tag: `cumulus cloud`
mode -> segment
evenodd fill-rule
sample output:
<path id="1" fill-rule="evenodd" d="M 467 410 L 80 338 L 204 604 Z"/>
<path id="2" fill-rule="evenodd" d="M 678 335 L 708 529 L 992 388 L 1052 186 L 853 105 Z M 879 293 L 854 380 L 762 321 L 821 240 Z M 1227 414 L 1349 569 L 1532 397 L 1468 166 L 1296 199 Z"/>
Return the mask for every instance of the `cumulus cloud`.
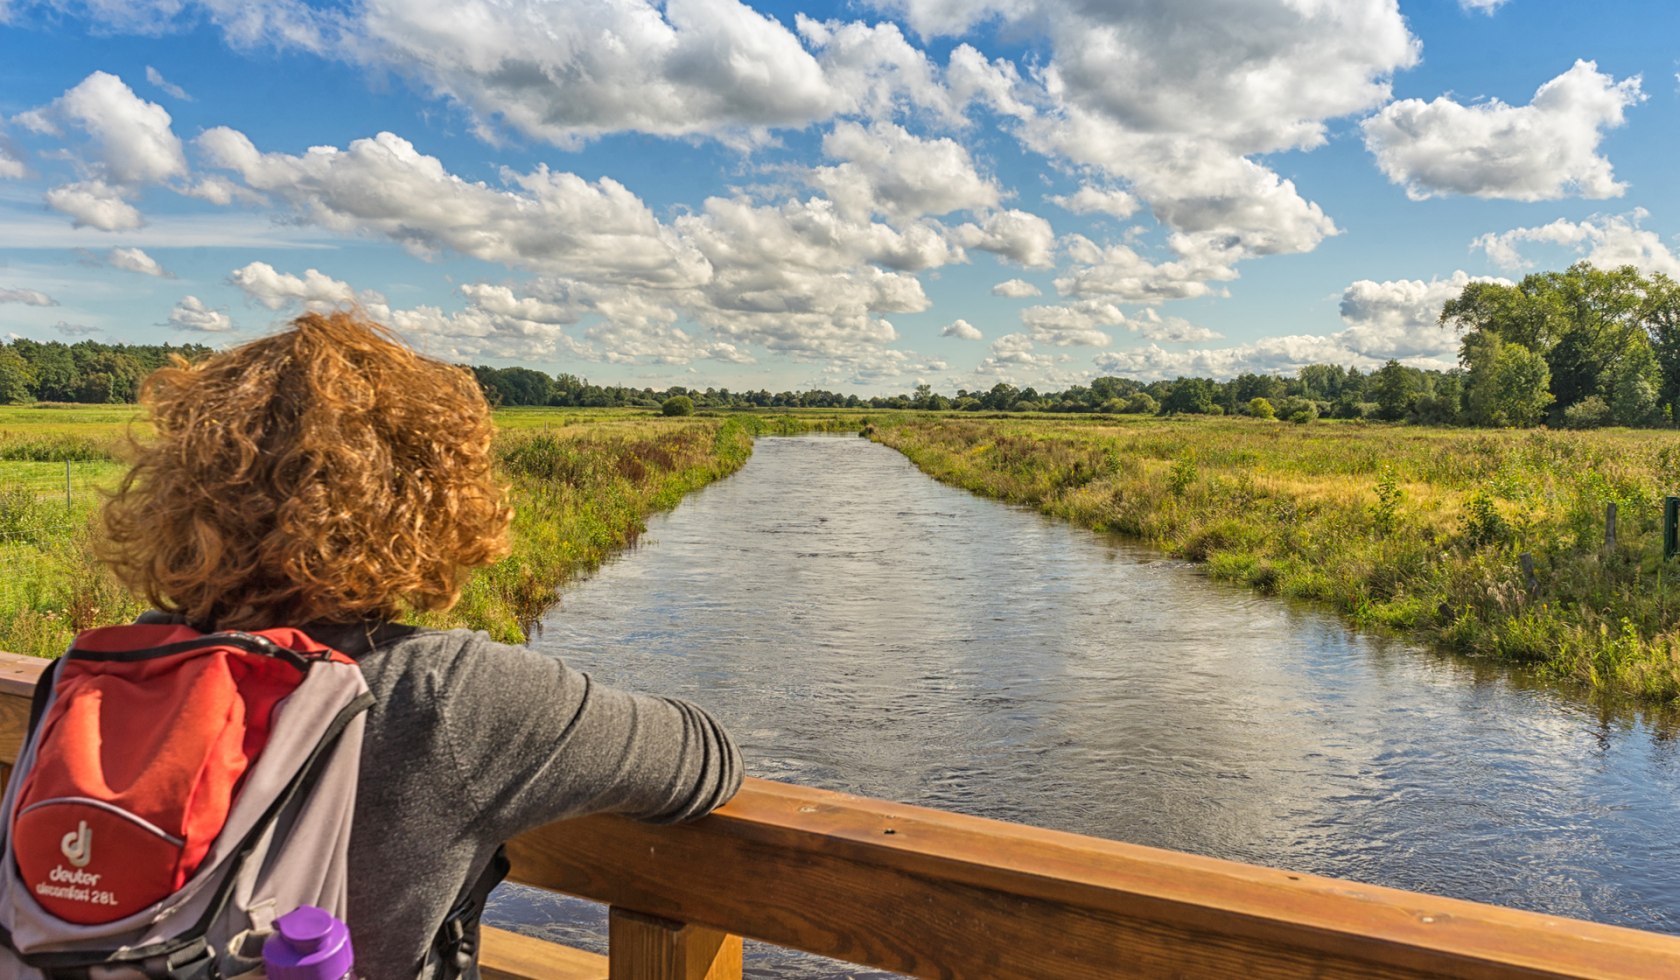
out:
<path id="1" fill-rule="evenodd" d="M 1111 343 L 1111 336 L 1100 328 L 1106 326 L 1116 326 L 1126 322 L 1126 316 L 1113 304 L 1094 300 L 1087 300 L 1069 304 L 1032 306 L 1022 311 L 1020 320 L 1029 330 L 1029 336 L 1034 342 L 1059 346 L 1106 346 Z"/>
<path id="2" fill-rule="evenodd" d="M 184 101 L 193 101 L 192 97 L 179 86 L 170 82 L 153 66 L 147 64 L 145 72 L 148 83 L 174 98 Z"/>
<path id="3" fill-rule="evenodd" d="M 1496 265 L 1509 270 L 1520 270 L 1534 265 L 1524 255 L 1520 246 L 1525 243 L 1562 246 L 1575 256 L 1605 268 L 1633 265 L 1648 273 L 1662 272 L 1672 276 L 1680 276 L 1680 260 L 1657 233 L 1640 227 L 1648 213 L 1642 207 L 1626 214 L 1591 217 L 1579 222 L 1559 219 L 1545 225 L 1512 229 L 1501 233 L 1487 233 L 1472 241 L 1472 247 L 1483 250 Z"/>
<path id="4" fill-rule="evenodd" d="M 160 278 L 174 278 L 157 261 L 140 248 L 134 247 L 118 247 L 110 250 L 105 257 L 105 263 L 114 268 Z"/>
<path id="5" fill-rule="evenodd" d="M 187 295 L 172 309 L 167 324 L 181 330 L 197 332 L 222 333 L 232 329 L 232 321 L 226 312 L 208 307 L 200 299 L 193 295 Z"/>
<path id="6" fill-rule="evenodd" d="M 1146 309 L 1138 316 L 1128 318 L 1126 324 L 1128 328 L 1146 339 L 1166 343 L 1195 343 L 1220 339 L 1222 334 L 1177 316 L 1163 316 L 1156 309 Z"/>
<path id="7" fill-rule="evenodd" d="M 964 319 L 959 318 L 944 327 L 939 335 L 953 337 L 962 340 L 976 341 L 981 340 L 983 336 L 980 330 Z"/>
<path id="8" fill-rule="evenodd" d="M 1219 0 L 1192 0 L 1171 4 L 1071 4 L 1045 0 L 877 0 L 877 5 L 900 12 L 923 35 L 960 35 L 981 21 L 996 19 L 1012 31 L 1049 39 L 1049 61 L 1027 80 L 961 46 L 953 52 L 948 76 L 965 94 L 1016 120 L 1015 132 L 1029 149 L 1073 162 L 1121 184 L 1165 226 L 1178 254 L 1227 279 L 1233 264 L 1259 256 L 1310 251 L 1337 230 L 1333 221 L 1282 177 L 1254 159 L 1256 155 L 1323 145 L 1328 121 L 1374 108 L 1389 100 L 1391 73 L 1415 64 L 1421 47 L 1391 0 L 1310 3 L 1270 0 L 1235 5 Z M 1098 202 L 1072 194 L 1066 203 L 1077 207 Z M 1110 198 L 1108 205 L 1123 212 L 1127 202 Z"/>
<path id="9" fill-rule="evenodd" d="M 37 131 L 53 132 L 62 124 L 82 130 L 90 137 L 94 159 L 102 177 L 116 184 L 131 185 L 160 182 L 185 175 L 187 165 L 181 142 L 172 131 L 170 114 L 157 104 L 140 99 L 118 76 L 97 70 L 50 105 L 25 116 Z"/>
<path id="10" fill-rule="evenodd" d="M 384 298 L 376 293 L 360 295 L 347 283 L 333 278 L 313 268 L 307 269 L 303 276 L 282 273 L 267 263 L 255 261 L 230 273 L 229 281 L 240 289 L 250 299 L 272 310 L 300 305 L 311 310 L 328 310 L 358 305 L 384 308 Z"/>
<path id="11" fill-rule="evenodd" d="M 1450 194 L 1529 201 L 1557 199 L 1573 195 L 1588 198 L 1620 197 L 1627 185 L 1614 179 L 1611 162 L 1598 151 L 1605 130 L 1622 126 L 1626 109 L 1644 100 L 1639 75 L 1619 81 L 1598 70 L 1595 62 L 1578 60 L 1572 68 L 1540 86 L 1528 106 L 1511 106 L 1497 100 L 1466 106 L 1443 96 L 1427 103 L 1416 99 L 1395 101 L 1362 123 L 1366 143 L 1385 175 L 1415 200 Z"/>
<path id="12" fill-rule="evenodd" d="M 893 123 L 878 122 L 867 128 L 852 122 L 841 122 L 822 140 L 825 155 L 843 161 L 836 166 L 813 169 L 809 179 L 848 215 L 866 217 L 874 212 L 901 219 L 944 214 L 960 210 L 972 211 L 996 207 L 1001 196 L 996 184 L 978 173 L 967 149 L 950 138 L 922 139 Z"/>
<path id="13" fill-rule="evenodd" d="M 48 295 L 40 291 L 31 289 L 0 287 L 0 303 L 19 303 L 25 305 L 41 307 L 48 307 L 58 305 L 57 301 Z"/>
<path id="14" fill-rule="evenodd" d="M 1139 202 L 1134 196 L 1122 190 L 1097 188 L 1089 186 L 1084 186 L 1072 195 L 1052 196 L 1048 200 L 1071 212 L 1080 214 L 1101 213 L 1123 219 L 1130 217 L 1139 209 Z"/>
<path id="15" fill-rule="evenodd" d="M 1459 0 L 1460 7 L 1467 12 L 1477 12 L 1491 16 L 1497 9 L 1505 4 L 1508 0 Z"/>
<path id="16" fill-rule="evenodd" d="M 1043 293 L 1037 286 L 1019 278 L 1015 278 L 994 285 L 991 290 L 992 295 L 1009 298 L 1025 298 L 1038 296 Z"/>
<path id="17" fill-rule="evenodd" d="M 575 175 L 550 171 L 544 165 L 526 174 L 504 172 L 504 189 L 450 175 L 436 158 L 419 153 L 409 141 L 388 132 L 352 142 L 347 150 L 316 146 L 303 155 L 259 152 L 244 134 L 220 126 L 199 136 L 198 144 L 212 164 L 236 173 L 249 189 L 279 198 L 304 220 L 340 232 L 387 236 L 422 256 L 450 250 L 482 260 L 539 271 L 566 272 L 613 282 L 636 282 L 665 286 L 695 285 L 709 273 L 704 258 L 683 243 L 627 188 L 608 177 L 592 183 Z"/>
<path id="18" fill-rule="evenodd" d="M 1198 241 L 1186 238 L 1174 239 L 1172 244 L 1185 250 L 1181 257 L 1160 263 L 1151 262 L 1129 246 L 1122 244 L 1101 246 L 1082 236 L 1072 235 L 1065 240 L 1066 247 L 1073 264 L 1066 273 L 1055 280 L 1055 286 L 1061 294 L 1087 298 L 1104 298 L 1122 302 L 1149 303 L 1206 296 L 1214 291 L 1208 282 L 1234 279 L 1237 275 L 1228 256 L 1219 253 L 1207 254 Z"/>
<path id="19" fill-rule="evenodd" d="M 1000 337 L 990 345 L 989 354 L 978 363 L 974 373 L 983 377 L 1019 380 L 1028 378 L 1048 380 L 1050 371 L 1070 360 L 1066 357 L 1038 353 L 1033 338 L 1027 334 L 1015 333 Z"/>
<path id="20" fill-rule="evenodd" d="M 1438 317 L 1445 302 L 1458 296 L 1471 281 L 1504 281 L 1471 276 L 1460 269 L 1446 279 L 1373 281 L 1361 279 L 1349 285 L 1340 300 L 1340 315 L 1347 328 L 1332 337 L 1351 353 L 1376 360 L 1429 358 L 1451 362 L 1460 340 L 1455 333 L 1438 325 Z"/>
<path id="21" fill-rule="evenodd" d="M 961 246 L 991 252 L 1007 260 L 1028 268 L 1048 268 L 1054 264 L 1055 235 L 1049 222 L 1038 215 L 1014 209 L 986 213 L 978 223 L 966 223 L 952 230 L 951 238 Z"/>
<path id="22" fill-rule="evenodd" d="M 71 217 L 74 227 L 90 227 L 106 231 L 119 231 L 139 228 L 145 223 L 141 213 L 123 197 L 122 191 L 99 180 L 90 180 L 48 189 L 45 196 L 48 206 Z"/>
<path id="23" fill-rule="evenodd" d="M 541 3 L 530 0 L 374 0 L 361 8 L 356 47 L 364 59 L 414 75 L 439 95 L 458 101 L 485 122 L 496 120 L 536 137 L 567 147 L 608 132 L 631 130 L 662 135 L 712 134 L 804 125 L 867 106 L 881 85 L 917 88 L 921 54 L 907 44 L 893 45 L 890 25 L 858 32 L 815 24 L 807 33 L 817 53 L 775 19 L 734 0 L 631 0 L 610 4 Z M 818 56 L 829 47 L 827 66 Z"/>
<path id="24" fill-rule="evenodd" d="M 99 328 L 89 325 L 60 320 L 52 325 L 52 329 L 64 336 L 79 338 L 87 337 L 101 332 Z"/>

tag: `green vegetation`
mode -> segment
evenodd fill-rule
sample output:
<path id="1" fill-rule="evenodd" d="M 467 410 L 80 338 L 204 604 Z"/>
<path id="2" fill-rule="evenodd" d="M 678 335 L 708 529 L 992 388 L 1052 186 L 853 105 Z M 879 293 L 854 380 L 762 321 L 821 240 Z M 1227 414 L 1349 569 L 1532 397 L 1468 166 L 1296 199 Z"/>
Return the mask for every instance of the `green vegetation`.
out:
<path id="1" fill-rule="evenodd" d="M 1680 699 L 1680 566 L 1668 568 L 1661 559 L 1662 496 L 1680 490 L 1680 435 L 1622 430 L 1587 432 L 1488 432 L 1352 423 L 1289 425 L 1255 419 L 1033 419 L 877 418 L 872 437 L 903 452 L 924 471 L 945 482 L 1099 529 L 1132 535 L 1264 592 L 1325 602 L 1360 626 L 1408 632 L 1451 649 L 1521 663 L 1602 691 L 1667 701 Z M 1619 505 L 1615 546 L 1605 546 L 1605 505 Z M 1521 569 L 1523 554 L 1533 558 L 1532 587 Z"/>
<path id="2" fill-rule="evenodd" d="M 472 576 L 456 609 L 419 620 L 429 625 L 480 628 L 503 640 L 518 641 L 564 581 L 636 542 L 648 514 L 674 506 L 684 494 L 734 471 L 748 459 L 755 434 L 857 429 L 858 420 L 832 415 L 660 418 L 643 411 L 499 410 L 497 450 L 516 511 L 512 555 Z M 123 472 L 121 445 L 138 412 L 133 408 L 108 409 L 59 407 L 0 408 L 0 650 L 56 656 L 79 629 L 129 619 L 145 608 L 89 557 L 89 543 L 101 490 L 113 486 Z M 70 460 L 70 500 L 66 504 L 65 461 Z"/>

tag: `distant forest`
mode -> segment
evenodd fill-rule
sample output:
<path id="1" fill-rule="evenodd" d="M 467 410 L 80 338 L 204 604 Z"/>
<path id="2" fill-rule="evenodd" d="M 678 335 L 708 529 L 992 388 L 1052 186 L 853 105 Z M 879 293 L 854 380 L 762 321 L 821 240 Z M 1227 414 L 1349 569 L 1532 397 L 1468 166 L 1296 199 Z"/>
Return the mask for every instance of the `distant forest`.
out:
<path id="1" fill-rule="evenodd" d="M 503 406 L 657 407 L 678 396 L 688 397 L 696 410 L 772 408 L 878 408 L 963 411 L 1245 415 L 1308 422 L 1321 417 L 1500 427 L 1674 426 L 1680 412 L 1680 284 L 1660 273 L 1645 278 L 1632 265 L 1607 271 L 1582 263 L 1561 272 L 1536 273 L 1515 284 L 1472 282 L 1444 306 L 1438 321 L 1460 335 L 1459 368 L 1448 371 L 1422 370 L 1391 361 L 1369 372 L 1322 363 L 1303 367 L 1292 377 L 1248 372 L 1226 381 L 1195 377 L 1149 382 L 1106 376 L 1056 392 L 1000 382 L 987 389 L 940 394 L 924 383 L 910 393 L 866 398 L 823 390 L 779 392 L 677 387 L 661 389 L 598 385 L 566 372 L 555 377 L 526 367 L 472 367 L 490 402 Z M 207 346 L 39 342 L 20 338 L 0 346 L 0 404 L 43 402 L 118 403 L 135 401 L 140 379 L 176 354 L 192 359 L 211 353 Z"/>

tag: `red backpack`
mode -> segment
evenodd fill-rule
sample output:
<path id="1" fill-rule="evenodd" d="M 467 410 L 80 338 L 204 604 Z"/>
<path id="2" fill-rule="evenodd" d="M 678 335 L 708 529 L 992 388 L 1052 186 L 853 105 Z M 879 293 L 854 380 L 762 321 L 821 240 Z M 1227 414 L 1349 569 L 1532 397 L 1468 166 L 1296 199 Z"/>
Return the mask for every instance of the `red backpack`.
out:
<path id="1" fill-rule="evenodd" d="M 37 688 L 28 738 L 0 807 L 0 833 L 8 859 L 0 870 L 0 976 L 66 978 L 110 975 L 111 967 L 129 967 L 137 977 L 233 978 L 261 967 L 261 947 L 276 917 L 308 903 L 345 917 L 347 851 L 365 713 L 373 700 L 356 662 L 293 629 L 203 634 L 183 625 L 128 625 L 89 630 L 46 672 Z"/>

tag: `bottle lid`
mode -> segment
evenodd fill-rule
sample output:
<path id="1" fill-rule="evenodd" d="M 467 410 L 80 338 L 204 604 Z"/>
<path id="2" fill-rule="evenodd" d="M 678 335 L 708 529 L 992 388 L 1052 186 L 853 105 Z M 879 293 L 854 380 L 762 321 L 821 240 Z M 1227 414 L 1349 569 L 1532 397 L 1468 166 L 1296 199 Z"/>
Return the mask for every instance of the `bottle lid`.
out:
<path id="1" fill-rule="evenodd" d="M 271 980 L 340 980 L 351 973 L 354 958 L 348 927 L 327 911 L 307 904 L 275 920 L 276 932 L 265 941 L 263 955 L 267 976 Z"/>

